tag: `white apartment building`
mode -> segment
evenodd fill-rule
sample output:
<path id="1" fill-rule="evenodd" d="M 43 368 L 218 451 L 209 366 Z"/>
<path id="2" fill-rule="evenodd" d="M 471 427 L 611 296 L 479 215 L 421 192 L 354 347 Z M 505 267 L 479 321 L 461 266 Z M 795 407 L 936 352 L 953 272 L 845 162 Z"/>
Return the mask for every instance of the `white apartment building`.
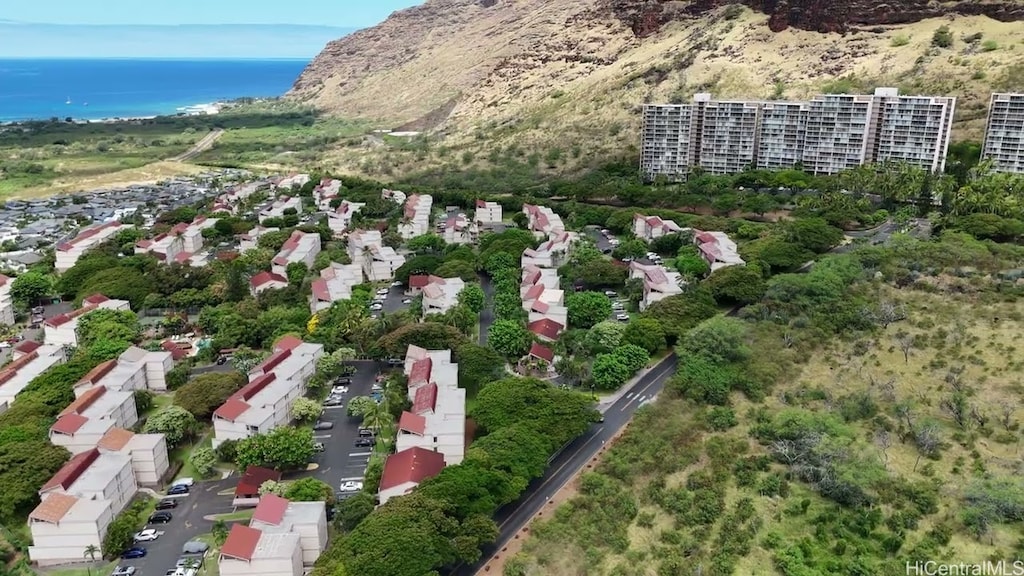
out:
<path id="1" fill-rule="evenodd" d="M 159 235 L 152 239 L 138 241 L 135 248 L 135 254 L 152 254 L 160 261 L 168 264 L 174 262 L 183 263 L 188 262 L 198 266 L 206 263 L 205 256 L 197 254 L 204 246 L 203 230 L 213 227 L 218 220 L 199 216 L 191 223 L 179 223 L 166 233 Z"/>
<path id="2" fill-rule="evenodd" d="M 943 172 L 948 149 L 956 99 L 947 97 L 900 96 L 896 88 L 878 88 L 875 92 L 875 113 L 877 117 L 872 123 L 874 129 L 871 160 L 877 162 L 904 162 L 936 173 Z"/>
<path id="3" fill-rule="evenodd" d="M 437 452 L 416 446 L 389 455 L 386 459 L 379 484 L 378 499 L 381 505 L 386 504 L 390 499 L 410 493 L 414 489 L 422 482 L 439 474 L 445 468 L 445 461 L 444 456 Z"/>
<path id="4" fill-rule="evenodd" d="M 572 245 L 576 234 L 563 231 L 550 233 L 549 239 L 535 249 L 525 249 L 521 257 L 521 267 L 534 266 L 544 268 L 557 268 L 561 266 L 567 261 L 572 249 Z"/>
<path id="5" fill-rule="evenodd" d="M 480 226 L 491 224 L 498 224 L 502 223 L 503 214 L 502 213 L 502 207 L 499 203 L 491 201 L 477 200 L 475 204 L 474 222 Z"/>
<path id="6" fill-rule="evenodd" d="M 991 97 L 982 153 L 982 158 L 992 160 L 994 171 L 1020 174 L 1024 174 L 1024 94 L 996 93 Z"/>
<path id="7" fill-rule="evenodd" d="M 362 203 L 356 203 L 345 200 L 339 204 L 337 208 L 332 210 L 328 207 L 328 226 L 335 236 L 340 236 L 350 228 L 353 217 L 366 204 Z"/>
<path id="8" fill-rule="evenodd" d="M 396 452 L 418 447 L 440 453 L 447 465 L 459 464 L 465 456 L 465 427 L 466 423 L 465 390 L 458 387 L 458 365 L 451 362 L 451 350 L 429 351 L 419 347 L 410 345 L 407 351 L 405 372 L 408 378 L 408 396 L 413 406 L 399 417 Z"/>
<path id="9" fill-rule="evenodd" d="M 302 212 L 302 200 L 300 196 L 290 197 L 285 196 L 275 201 L 269 206 L 261 210 L 258 216 L 258 220 L 261 224 L 267 220 L 273 218 L 280 218 L 284 216 L 286 211 L 293 208 L 297 214 Z"/>
<path id="10" fill-rule="evenodd" d="M 465 282 L 460 278 L 443 278 L 430 275 L 426 284 L 422 289 L 422 306 L 424 315 L 445 313 L 458 304 L 459 295 L 465 287 Z"/>
<path id="11" fill-rule="evenodd" d="M 236 186 L 228 190 L 216 198 L 212 210 L 214 212 L 222 212 L 237 213 L 239 204 L 246 200 L 258 192 L 265 190 L 269 188 L 270 183 L 265 181 L 255 181 Z"/>
<path id="12" fill-rule="evenodd" d="M 261 498 L 253 513 L 249 526 L 266 534 L 298 534 L 300 538 L 300 547 L 302 551 L 302 561 L 305 566 L 312 566 L 326 547 L 328 539 L 328 531 L 325 502 L 293 502 L 273 494 L 264 494 Z"/>
<path id="13" fill-rule="evenodd" d="M 776 170 L 792 169 L 802 163 L 802 152 L 805 139 L 809 105 L 804 102 L 765 102 L 762 106 L 758 136 L 757 169 Z"/>
<path id="14" fill-rule="evenodd" d="M 319 233 L 308 233 L 295 230 L 284 244 L 272 261 L 272 272 L 287 278 L 287 266 L 294 263 L 302 263 L 309 269 L 313 268 L 316 256 L 321 252 L 321 241 Z"/>
<path id="15" fill-rule="evenodd" d="M 13 404 L 17 395 L 36 377 L 51 367 L 62 363 L 66 360 L 64 346 L 42 345 L 37 342 L 25 340 L 14 347 L 12 354 L 12 360 L 0 370 L 0 412 L 4 411 Z"/>
<path id="16" fill-rule="evenodd" d="M 166 439 L 163 434 L 137 434 L 125 429 L 113 427 L 106 432 L 97 445 L 101 452 L 114 452 L 128 455 L 131 459 L 133 473 L 138 484 L 144 486 L 154 486 L 159 484 L 169 470 L 169 460 Z"/>
<path id="17" fill-rule="evenodd" d="M 348 253 L 353 263 L 361 264 L 366 279 L 371 282 L 387 281 L 393 279 L 395 271 L 405 263 L 405 258 L 390 247 L 383 245 L 381 233 L 375 230 L 370 231 L 358 230 L 351 233 L 348 238 Z"/>
<path id="18" fill-rule="evenodd" d="M 56 247 L 55 258 L 55 268 L 58 273 L 62 273 L 74 266 L 80 256 L 88 250 L 112 237 L 122 230 L 133 227 L 129 225 L 125 225 L 118 221 L 113 221 L 88 227 L 80 231 L 76 237 L 66 242 L 59 243 Z"/>
<path id="19" fill-rule="evenodd" d="M 97 447 L 103 436 L 112 428 L 131 428 L 138 420 L 138 416 L 133 391 L 111 391 L 103 386 L 97 386 L 84 391 L 66 408 L 60 413 L 55 423 L 50 427 L 49 438 L 52 444 L 65 447 L 73 454 L 89 451 Z"/>
<path id="20" fill-rule="evenodd" d="M 320 271 L 320 277 L 312 282 L 310 300 L 311 313 L 315 314 L 330 307 L 335 301 L 351 299 L 352 294 L 352 287 L 363 283 L 363 273 L 361 264 L 349 264 L 345 265 L 332 262 L 328 267 Z"/>
<path id="21" fill-rule="evenodd" d="M 460 213 L 454 216 L 450 216 L 444 221 L 443 236 L 446 244 L 468 244 L 473 242 L 477 235 L 478 229 L 476 223 L 469 220 L 465 214 Z"/>
<path id="22" fill-rule="evenodd" d="M 661 237 L 682 232 L 683 228 L 679 227 L 674 221 L 668 220 L 664 220 L 657 216 L 646 216 L 639 214 L 634 215 L 633 230 L 635 236 L 640 239 L 649 242 Z"/>
<path id="23" fill-rule="evenodd" d="M 746 264 L 739 255 L 736 243 L 729 238 L 724 232 L 709 232 L 695 231 L 694 242 L 703 257 L 708 263 L 712 272 L 723 267 Z"/>
<path id="24" fill-rule="evenodd" d="M 432 208 L 432 196 L 423 194 L 412 194 L 406 199 L 404 209 L 402 222 L 398 226 L 398 233 L 406 240 L 428 233 L 430 230 L 430 216 Z"/>
<path id="25" fill-rule="evenodd" d="M 524 204 L 522 210 L 528 219 L 528 228 L 537 236 L 542 238 L 554 233 L 564 232 L 565 228 L 560 216 L 547 207 L 527 204 Z"/>
<path id="26" fill-rule="evenodd" d="M 699 154 L 699 165 L 706 173 L 719 175 L 741 172 L 755 165 L 757 128 L 760 120 L 760 103 L 739 101 L 708 101 L 704 108 Z"/>
<path id="27" fill-rule="evenodd" d="M 342 188 L 342 183 L 338 180 L 327 178 L 323 178 L 313 191 L 313 197 L 316 203 L 318 210 L 322 211 L 326 211 L 330 210 L 331 201 L 337 198 Z"/>
<path id="28" fill-rule="evenodd" d="M 276 344 L 273 354 L 250 371 L 248 384 L 234 394 L 213 413 L 214 430 L 213 446 L 217 447 L 226 440 L 238 440 L 259 434 L 264 434 L 280 426 L 285 425 L 291 420 L 290 409 L 294 400 L 304 395 L 308 381 L 315 371 L 316 362 L 323 353 L 323 346 L 319 344 L 305 343 L 295 337 L 286 337 Z"/>
<path id="29" fill-rule="evenodd" d="M 668 104 L 664 105 L 647 105 L 643 107 L 641 150 L 641 169 L 646 179 L 653 180 L 660 176 L 671 180 L 685 179 L 695 161 L 695 145 L 699 140 L 694 127 L 695 106 L 690 104 Z"/>
<path id="30" fill-rule="evenodd" d="M 274 183 L 275 188 L 281 190 L 289 191 L 297 187 L 301 187 L 308 183 L 311 179 L 308 174 L 296 173 L 285 177 L 277 179 Z"/>
<path id="31" fill-rule="evenodd" d="M 556 290 L 560 290 L 560 280 L 557 270 L 546 268 L 541 268 L 531 265 L 522 267 L 520 295 L 522 299 L 526 299 L 528 294 L 536 285 L 540 285 L 547 289 Z"/>
<path id="32" fill-rule="evenodd" d="M 815 174 L 833 174 L 857 167 L 869 161 L 871 152 L 869 145 L 872 118 L 874 118 L 874 100 L 871 96 L 863 95 L 829 94 L 814 97 L 809 103 L 808 118 L 801 162 L 805 171 Z"/>
<path id="33" fill-rule="evenodd" d="M 264 271 L 254 275 L 250 280 L 250 292 L 254 297 L 267 290 L 282 289 L 288 287 L 288 281 L 285 276 L 271 272 Z"/>
<path id="34" fill-rule="evenodd" d="M 13 301 L 10 292 L 11 286 L 13 279 L 0 273 L 0 323 L 8 325 L 14 325 L 16 321 L 14 310 Z"/>
<path id="35" fill-rule="evenodd" d="M 128 301 L 110 299 L 100 294 L 96 294 L 83 299 L 82 307 L 71 312 L 60 314 L 44 321 L 43 327 L 44 331 L 44 343 L 48 345 L 76 347 L 78 345 L 77 332 L 78 319 L 82 316 L 97 309 L 108 309 L 118 311 L 130 311 L 130 305 Z"/>
<path id="36" fill-rule="evenodd" d="M 274 533 L 266 532 L 238 523 L 234 523 L 224 544 L 221 548 L 218 560 L 219 573 L 223 576 L 301 576 L 303 572 L 303 558 L 300 535 L 295 533 Z"/>
<path id="37" fill-rule="evenodd" d="M 107 528 L 115 516 L 124 509 L 138 491 L 130 457 L 120 453 L 103 453 L 97 448 L 73 456 L 39 491 L 41 502 L 29 516 L 29 525 L 34 545 L 29 548 L 29 557 L 42 567 L 85 561 L 80 549 L 93 545 L 100 547 Z"/>
<path id="38" fill-rule="evenodd" d="M 265 235 L 274 232 L 279 232 L 281 229 L 274 227 L 264 227 L 258 225 L 248 232 L 238 236 L 239 240 L 239 250 L 241 254 L 259 247 L 259 239 Z"/>
<path id="39" fill-rule="evenodd" d="M 76 396 L 80 396 L 83 392 L 97 386 L 103 386 L 111 390 L 131 392 L 146 389 L 158 392 L 167 390 L 166 375 L 173 367 L 173 355 L 166 350 L 149 351 L 133 346 L 127 349 L 117 358 L 99 364 L 76 383 L 74 388 Z"/>
<path id="40" fill-rule="evenodd" d="M 635 261 L 630 263 L 630 279 L 641 279 L 643 283 L 643 296 L 640 302 L 640 311 L 645 310 L 654 303 L 674 295 L 681 294 L 684 281 L 679 273 L 672 271 L 660 265 L 645 265 Z"/>
<path id="41" fill-rule="evenodd" d="M 397 204 L 402 205 L 406 203 L 407 195 L 403 192 L 398 190 L 382 189 L 381 199 L 390 200 Z"/>

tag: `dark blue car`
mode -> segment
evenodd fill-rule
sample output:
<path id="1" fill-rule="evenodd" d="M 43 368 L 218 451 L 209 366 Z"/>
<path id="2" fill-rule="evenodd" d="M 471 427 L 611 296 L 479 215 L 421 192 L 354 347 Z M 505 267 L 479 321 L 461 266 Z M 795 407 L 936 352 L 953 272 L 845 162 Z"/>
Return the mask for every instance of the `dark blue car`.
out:
<path id="1" fill-rule="evenodd" d="M 189 493 L 189 487 L 186 485 L 176 485 L 167 490 L 167 495 L 180 495 Z"/>
<path id="2" fill-rule="evenodd" d="M 147 549 L 140 547 L 134 547 L 127 550 L 122 554 L 121 559 L 133 559 L 145 557 L 147 553 Z"/>

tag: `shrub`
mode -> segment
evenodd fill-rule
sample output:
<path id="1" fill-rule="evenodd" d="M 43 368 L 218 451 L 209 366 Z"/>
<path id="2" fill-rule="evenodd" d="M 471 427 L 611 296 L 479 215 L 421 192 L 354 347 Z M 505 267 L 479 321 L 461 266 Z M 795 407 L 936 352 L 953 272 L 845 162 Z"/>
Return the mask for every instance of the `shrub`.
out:
<path id="1" fill-rule="evenodd" d="M 982 43 L 982 51 L 989 52 L 997 50 L 999 47 L 998 43 L 994 40 L 987 40 Z"/>
<path id="2" fill-rule="evenodd" d="M 910 40 L 907 36 L 899 35 L 893 37 L 891 41 L 891 47 L 900 47 L 905 46 L 909 44 Z"/>
<path id="3" fill-rule="evenodd" d="M 941 48 L 948 48 L 952 46 L 954 40 L 951 32 L 948 26 L 943 25 L 934 32 L 932 40 L 932 45 Z"/>
<path id="4" fill-rule="evenodd" d="M 141 516 L 148 506 L 150 498 L 146 495 L 136 499 L 113 520 L 108 528 L 102 544 L 102 552 L 104 557 L 112 559 L 131 546 L 133 542 L 133 536 L 145 519 Z"/>
<path id="5" fill-rule="evenodd" d="M 719 431 L 723 431 L 736 426 L 738 422 L 734 412 L 731 408 L 718 406 L 711 409 L 708 414 L 708 422 L 712 429 Z"/>

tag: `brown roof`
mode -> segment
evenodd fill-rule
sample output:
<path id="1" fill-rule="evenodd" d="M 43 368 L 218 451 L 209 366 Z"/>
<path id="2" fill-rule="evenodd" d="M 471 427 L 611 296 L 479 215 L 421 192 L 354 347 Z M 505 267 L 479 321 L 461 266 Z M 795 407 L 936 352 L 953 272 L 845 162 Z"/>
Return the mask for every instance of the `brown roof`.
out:
<path id="1" fill-rule="evenodd" d="M 559 334 L 564 327 L 559 323 L 553 320 L 545 318 L 540 320 L 535 321 L 528 324 L 528 329 L 533 333 L 551 340 L 557 339 Z"/>
<path id="2" fill-rule="evenodd" d="M 59 417 L 50 429 L 53 432 L 65 434 L 73 434 L 79 430 L 89 419 L 76 413 L 69 413 Z"/>
<path id="3" fill-rule="evenodd" d="M 252 517 L 255 520 L 276 526 L 280 524 L 283 519 L 289 505 L 290 501 L 274 494 L 266 494 L 261 497 Z"/>
<path id="4" fill-rule="evenodd" d="M 250 285 L 255 288 L 261 286 L 270 282 L 275 281 L 287 284 L 287 279 L 280 275 L 264 271 L 253 276 L 250 281 Z"/>
<path id="5" fill-rule="evenodd" d="M 0 372 L 0 386 L 1 386 L 15 376 L 19 370 L 29 364 L 38 357 L 38 352 L 34 351 L 22 356 L 16 359 L 3 368 Z"/>
<path id="6" fill-rule="evenodd" d="M 245 471 L 236 488 L 235 495 L 236 498 L 252 497 L 258 495 L 259 487 L 265 482 L 269 480 L 279 481 L 281 478 L 281 472 L 261 467 L 253 466 L 249 466 Z"/>
<path id="7" fill-rule="evenodd" d="M 291 349 L 286 348 L 278 350 L 275 352 L 265 360 L 251 370 L 250 373 L 257 370 L 267 373 L 272 370 L 291 355 Z"/>
<path id="8" fill-rule="evenodd" d="M 383 490 L 399 486 L 411 482 L 417 484 L 440 473 L 445 466 L 443 455 L 420 447 L 413 447 L 394 454 L 387 457 L 383 470 L 379 486 Z"/>
<path id="9" fill-rule="evenodd" d="M 422 436 L 425 432 L 426 420 L 424 416 L 418 415 L 407 411 L 403 411 L 400 417 L 398 425 L 399 430 L 404 431 Z"/>
<path id="10" fill-rule="evenodd" d="M 251 560 L 257 547 L 259 541 L 262 535 L 261 531 L 244 525 L 239 523 L 234 523 L 225 542 L 221 549 L 221 555 L 233 558 L 247 561 Z"/>
<path id="11" fill-rule="evenodd" d="M 44 499 L 30 514 L 30 518 L 36 520 L 53 523 L 59 522 L 70 510 L 77 502 L 79 499 L 73 496 L 61 493 L 53 493 Z"/>
<path id="12" fill-rule="evenodd" d="M 426 383 L 429 381 L 431 375 L 432 361 L 429 357 L 415 361 L 412 366 L 409 374 L 408 381 L 408 386 L 415 386 Z"/>
<path id="13" fill-rule="evenodd" d="M 410 288 L 422 288 L 426 286 L 430 283 L 430 276 L 421 274 L 419 275 L 413 275 L 409 277 L 408 283 Z"/>
<path id="14" fill-rule="evenodd" d="M 98 305 L 105 302 L 109 301 L 110 299 L 102 294 L 97 293 L 86 297 L 83 300 L 83 305 L 87 304 L 90 305 Z"/>
<path id="15" fill-rule="evenodd" d="M 60 468 L 48 482 L 42 486 L 40 492 L 48 491 L 55 488 L 60 487 L 66 490 L 79 478 L 100 455 L 99 451 L 95 448 L 76 455 L 69 460 L 64 466 Z"/>
<path id="16" fill-rule="evenodd" d="M 417 414 L 422 414 L 428 411 L 433 413 L 436 409 L 436 404 L 438 393 L 438 387 L 436 383 L 430 383 L 415 390 L 412 411 Z"/>
<path id="17" fill-rule="evenodd" d="M 119 451 L 134 437 L 134 433 L 123 428 L 115 427 L 107 431 L 97 444 L 98 447 L 110 451 Z"/>
<path id="18" fill-rule="evenodd" d="M 25 340 L 20 343 L 14 347 L 14 351 L 24 354 L 28 354 L 40 348 L 42 344 L 38 342 L 30 340 Z"/>
<path id="19" fill-rule="evenodd" d="M 533 343 L 528 354 L 551 363 L 554 358 L 554 352 L 549 348 L 538 343 Z"/>
<path id="20" fill-rule="evenodd" d="M 79 414 L 86 410 L 102 396 L 107 390 L 105 386 L 97 386 L 87 390 L 83 393 L 60 413 L 61 416 L 72 414 Z"/>
<path id="21" fill-rule="evenodd" d="M 304 343 L 302 339 L 290 334 L 282 337 L 274 344 L 274 349 L 278 351 L 288 350 L 292 350 Z"/>
<path id="22" fill-rule="evenodd" d="M 76 385 L 76 387 L 86 384 L 95 384 L 114 368 L 118 362 L 115 358 L 104 362 L 98 365 L 88 372 Z"/>

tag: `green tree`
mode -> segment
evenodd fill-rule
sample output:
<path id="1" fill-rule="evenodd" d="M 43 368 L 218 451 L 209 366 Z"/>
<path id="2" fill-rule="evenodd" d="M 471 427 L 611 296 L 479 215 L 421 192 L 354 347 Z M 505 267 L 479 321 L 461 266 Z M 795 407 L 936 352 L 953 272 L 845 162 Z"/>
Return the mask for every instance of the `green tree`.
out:
<path id="1" fill-rule="evenodd" d="M 436 254 L 440 254 L 445 248 L 446 244 L 443 238 L 436 234 L 428 233 L 412 238 L 406 243 L 406 247 L 410 250 L 419 254 L 431 253 Z"/>
<path id="2" fill-rule="evenodd" d="M 507 358 L 519 358 L 526 354 L 530 346 L 532 339 L 530 332 L 520 323 L 510 320 L 498 320 L 490 326 L 488 333 L 488 344 L 497 352 Z"/>
<path id="3" fill-rule="evenodd" d="M 240 440 L 236 447 L 236 466 L 243 470 L 250 466 L 259 466 L 268 467 L 278 470 L 293 470 L 303 468 L 307 465 L 314 454 L 312 429 L 307 428 L 279 427 L 266 434 L 261 434 Z"/>
<path id="4" fill-rule="evenodd" d="M 644 348 L 630 344 L 623 344 L 615 349 L 613 354 L 622 360 L 629 370 L 631 375 L 646 366 L 650 359 L 650 355 Z"/>
<path id="5" fill-rule="evenodd" d="M 715 315 L 718 311 L 710 292 L 706 288 L 697 287 L 678 295 L 674 295 L 654 303 L 645 310 L 641 317 L 654 320 L 660 324 L 667 339 L 673 342 L 682 334 L 702 321 Z"/>
<path id="6" fill-rule="evenodd" d="M 142 429 L 143 433 L 163 433 L 169 448 L 174 447 L 193 436 L 198 429 L 198 424 L 193 414 L 179 406 L 173 405 L 164 408 L 149 416 Z"/>
<path id="7" fill-rule="evenodd" d="M 547 441 L 549 454 L 585 431 L 597 417 L 590 396 L 569 390 L 553 387 L 547 382 L 533 378 L 505 378 L 491 383 L 480 391 L 470 414 L 479 427 L 482 435 L 515 425 L 522 425 L 544 437 Z"/>
<path id="8" fill-rule="evenodd" d="M 567 385 L 578 386 L 590 376 L 589 366 L 583 361 L 577 358 L 568 356 L 563 356 L 557 359 L 554 365 L 555 371 Z"/>
<path id="9" fill-rule="evenodd" d="M 234 393 L 247 383 L 245 377 L 237 372 L 212 372 L 198 376 L 177 390 L 174 396 L 174 404 L 188 411 L 198 420 L 205 420 L 210 418 L 215 410 L 219 407 Z"/>
<path id="10" fill-rule="evenodd" d="M 303 281 L 309 272 L 307 265 L 302 262 L 292 262 L 287 265 L 286 270 L 286 274 L 289 284 L 297 286 L 301 285 Z"/>
<path id="11" fill-rule="evenodd" d="M 329 506 L 333 506 L 335 502 L 335 497 L 333 488 L 326 483 L 316 478 L 310 477 L 305 477 L 288 483 L 284 492 L 283 497 L 294 502 L 310 502 L 323 501 Z"/>
<path id="12" fill-rule="evenodd" d="M 843 233 L 840 229 L 830 225 L 822 218 L 799 218 L 788 223 L 787 228 L 788 240 L 814 253 L 824 253 L 836 246 L 843 240 Z"/>
<path id="13" fill-rule="evenodd" d="M 335 520 L 343 531 L 351 531 L 361 522 L 374 511 L 376 504 L 373 496 L 365 492 L 361 492 L 340 502 L 337 507 Z"/>
<path id="14" fill-rule="evenodd" d="M 507 252 L 496 252 L 487 257 L 484 261 L 484 269 L 490 277 L 496 276 L 501 270 L 517 268 L 519 264 L 515 256 Z"/>
<path id="15" fill-rule="evenodd" d="M 547 466 L 548 445 L 546 439 L 536 430 L 522 424 L 501 428 L 474 442 L 466 454 L 466 461 L 473 462 L 506 472 L 513 477 L 513 483 L 520 484 L 519 491 L 524 490 L 529 481 L 542 475 Z"/>
<path id="16" fill-rule="evenodd" d="M 610 299 L 601 292 L 575 292 L 565 297 L 565 302 L 568 313 L 568 323 L 575 328 L 589 328 L 600 322 L 608 319 L 612 311 L 612 305 Z"/>
<path id="17" fill-rule="evenodd" d="M 710 270 L 710 266 L 693 245 L 685 245 L 678 251 L 675 263 L 676 269 L 685 276 L 693 278 L 701 278 L 707 274 Z"/>
<path id="18" fill-rule="evenodd" d="M 205 446 L 201 446 L 194 449 L 189 460 L 195 470 L 200 477 L 205 478 L 212 476 L 217 462 L 217 457 L 213 449 Z"/>
<path id="19" fill-rule="evenodd" d="M 505 360 L 495 350 L 468 341 L 455 350 L 455 359 L 458 365 L 458 380 L 459 386 L 467 390 L 468 394 L 474 394 L 491 381 L 499 379 L 505 375 Z"/>
<path id="20" fill-rule="evenodd" d="M 320 416 L 323 409 L 320 403 L 308 398 L 300 397 L 294 401 L 290 409 L 290 414 L 293 419 L 302 422 L 311 422 L 316 420 Z"/>
<path id="21" fill-rule="evenodd" d="M 614 258 L 621 260 L 628 259 L 640 259 L 645 257 L 648 250 L 648 244 L 641 239 L 633 237 L 621 242 L 619 245 L 615 247 L 612 254 Z"/>
<path id="22" fill-rule="evenodd" d="M 625 282 L 628 273 L 626 269 L 615 265 L 611 260 L 598 259 L 568 270 L 560 274 L 566 278 L 576 278 L 586 290 L 617 288 Z"/>
<path id="23" fill-rule="evenodd" d="M 405 263 L 396 270 L 394 276 L 395 280 L 400 282 L 404 285 L 408 285 L 410 276 L 421 274 L 435 274 L 437 269 L 444 263 L 440 257 L 433 255 L 420 255 L 407 259 Z"/>
<path id="24" fill-rule="evenodd" d="M 225 543 L 229 534 L 229 530 L 225 521 L 223 520 L 217 520 L 212 524 L 211 533 L 215 543 L 219 548 Z"/>
<path id="25" fill-rule="evenodd" d="M 421 323 L 405 325 L 378 339 L 376 343 L 376 348 L 389 357 L 403 357 L 410 344 L 419 346 L 429 350 L 455 349 L 465 341 L 464 337 L 456 328 L 431 321 Z"/>
<path id="26" fill-rule="evenodd" d="M 477 279 L 477 272 L 473 263 L 469 261 L 458 259 L 453 260 L 447 259 L 434 271 L 437 276 L 445 278 L 452 278 L 457 277 L 469 282 Z"/>
<path id="27" fill-rule="evenodd" d="M 615 390 L 629 379 L 632 373 L 629 367 L 622 358 L 612 352 L 608 354 L 598 354 L 593 363 L 591 378 L 596 388 L 603 390 Z"/>
<path id="28" fill-rule="evenodd" d="M 714 363 L 736 362 L 744 360 L 749 356 L 750 351 L 745 342 L 747 334 L 746 326 L 742 321 L 727 317 L 716 317 L 706 320 L 691 330 L 681 339 L 679 347 L 681 354 L 703 357 Z"/>
<path id="29" fill-rule="evenodd" d="M 353 416 L 362 417 L 371 411 L 376 402 L 368 396 L 356 396 L 349 401 L 347 407 L 347 416 Z"/>
<path id="30" fill-rule="evenodd" d="M 17 516 L 28 513 L 38 502 L 39 487 L 46 483 L 66 462 L 70 455 L 65 448 L 51 444 L 47 438 L 49 417 L 45 417 L 34 439 L 22 436 L 15 441 L 8 440 L 0 445 L 0 485 L 3 489 L 0 493 L 0 517 L 7 521 L 12 520 Z M 10 435 L 16 431 L 7 426 L 8 417 L 0 434 Z M 7 413 L 14 412 L 24 400 L 20 398 Z M 23 408 L 10 416 L 15 417 L 25 415 Z M 20 432 L 25 432 L 28 423 L 23 420 Z"/>
<path id="31" fill-rule="evenodd" d="M 141 326 L 135 313 L 128 310 L 97 309 L 81 317 L 79 321 L 76 333 L 80 347 L 88 347 L 100 340 L 107 340 L 133 342 L 141 339 Z"/>
<path id="32" fill-rule="evenodd" d="M 621 342 L 625 344 L 632 344 L 647 350 L 651 355 L 666 347 L 666 342 L 665 333 L 660 323 L 653 319 L 645 317 L 633 318 L 625 327 L 621 337 Z"/>
<path id="33" fill-rule="evenodd" d="M 749 243 L 741 249 L 741 253 L 747 262 L 759 261 L 768 265 L 770 271 L 785 271 L 794 269 L 813 259 L 814 254 L 810 251 L 797 244 L 775 237 L 768 237 L 755 240 Z"/>
<path id="34" fill-rule="evenodd" d="M 30 271 L 16 277 L 11 284 L 10 293 L 11 297 L 14 301 L 28 305 L 33 305 L 42 299 L 50 295 L 53 288 L 53 284 L 50 277 L 39 272 L 34 272 Z"/>
<path id="35" fill-rule="evenodd" d="M 464 305 L 475 314 L 480 313 L 484 306 L 486 297 L 482 288 L 477 284 L 467 284 L 458 295 L 458 301 L 460 305 Z"/>
<path id="36" fill-rule="evenodd" d="M 605 320 L 598 323 L 588 330 L 584 340 L 584 344 L 588 352 L 592 355 L 611 352 L 614 349 L 619 346 L 623 338 L 626 326 L 619 322 Z"/>
<path id="37" fill-rule="evenodd" d="M 760 301 L 767 289 L 767 285 L 759 268 L 754 264 L 743 266 L 731 266 L 719 269 L 706 279 L 704 283 L 718 303 L 747 305 Z"/>

